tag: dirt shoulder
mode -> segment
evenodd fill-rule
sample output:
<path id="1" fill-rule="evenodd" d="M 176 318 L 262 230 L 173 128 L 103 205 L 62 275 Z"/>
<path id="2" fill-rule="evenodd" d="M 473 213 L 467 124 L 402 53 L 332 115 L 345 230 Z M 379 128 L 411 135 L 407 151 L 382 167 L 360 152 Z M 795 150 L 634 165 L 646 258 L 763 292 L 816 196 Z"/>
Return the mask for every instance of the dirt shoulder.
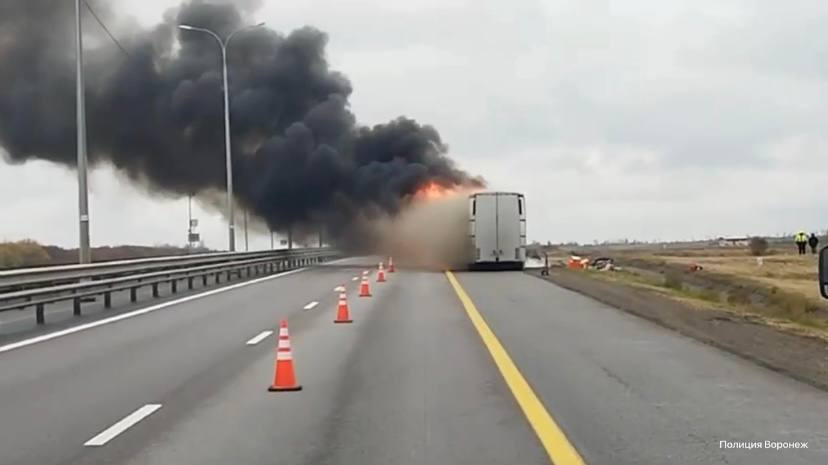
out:
<path id="1" fill-rule="evenodd" d="M 690 337 L 740 356 L 773 370 L 828 391 L 828 342 L 822 339 L 788 332 L 766 324 L 755 316 L 714 309 L 700 309 L 686 303 L 663 296 L 651 291 L 613 282 L 608 282 L 563 269 L 552 269 L 549 276 L 542 277 L 538 270 L 526 271 L 532 275 L 656 323 Z"/>

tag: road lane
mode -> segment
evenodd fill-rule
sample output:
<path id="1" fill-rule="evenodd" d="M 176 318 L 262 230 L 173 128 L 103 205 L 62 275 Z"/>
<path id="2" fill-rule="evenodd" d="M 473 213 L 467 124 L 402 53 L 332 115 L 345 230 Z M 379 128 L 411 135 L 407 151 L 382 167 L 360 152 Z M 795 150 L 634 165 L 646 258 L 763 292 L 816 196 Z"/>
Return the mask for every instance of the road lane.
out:
<path id="1" fill-rule="evenodd" d="M 736 465 L 809 465 L 828 463 L 828 394 L 754 364 L 523 273 L 457 273 L 457 277 L 523 373 L 585 459 L 590 465 L 725 463 Z M 809 442 L 808 450 L 719 449 L 721 440 L 733 442 L 795 441 Z"/>
<path id="2" fill-rule="evenodd" d="M 89 453 L 82 443 L 144 404 L 164 404 L 165 408 L 129 430 L 128 434 L 145 429 L 167 410 L 165 399 L 177 392 L 198 396 L 227 382 L 252 361 L 247 351 L 271 349 L 268 343 L 250 347 L 244 343 L 254 334 L 275 328 L 280 319 L 303 313 L 302 308 L 310 299 L 333 305 L 332 285 L 353 274 L 353 270 L 342 266 L 322 266 L 305 271 L 175 305 L 152 313 L 6 352 L 0 355 L 0 463 L 49 465 L 68 463 Z M 125 434 L 101 449 L 108 449 Z"/>
<path id="3" fill-rule="evenodd" d="M 334 306 L 330 302 L 291 320 L 292 349 L 301 392 L 271 393 L 266 390 L 273 376 L 273 349 L 257 346 L 248 355 L 252 361 L 219 387 L 197 393 L 197 386 L 182 387 L 182 391 L 159 400 L 164 406 L 151 425 L 138 425 L 126 441 L 112 443 L 78 458 L 73 464 L 275 464 L 441 464 L 546 464 L 550 463 L 441 273 L 398 272 L 386 283 L 371 282 L 374 298 L 356 298 L 356 285 L 347 287 L 353 325 L 333 325 Z"/>

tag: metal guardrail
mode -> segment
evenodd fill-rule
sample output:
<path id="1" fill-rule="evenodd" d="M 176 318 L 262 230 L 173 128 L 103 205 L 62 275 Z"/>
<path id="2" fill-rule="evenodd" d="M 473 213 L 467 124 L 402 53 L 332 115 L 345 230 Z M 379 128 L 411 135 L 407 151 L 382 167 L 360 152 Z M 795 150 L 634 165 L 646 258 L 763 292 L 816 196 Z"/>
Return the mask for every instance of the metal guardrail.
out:
<path id="1" fill-rule="evenodd" d="M 65 265 L 7 270 L 0 270 L 0 293 L 43 286 L 49 286 L 60 283 L 78 282 L 84 280 L 106 278 L 146 272 L 154 270 L 161 270 L 216 263 L 220 263 L 272 256 L 282 256 L 286 253 L 301 253 L 321 249 L 294 249 L 288 250 L 249 252 L 227 252 L 159 257 L 103 262 L 79 265 Z"/>
<path id="2" fill-rule="evenodd" d="M 171 293 L 177 293 L 179 281 L 186 280 L 188 289 L 193 289 L 195 279 L 200 278 L 203 286 L 208 286 L 208 278 L 212 275 L 214 284 L 220 284 L 223 275 L 228 282 L 235 276 L 240 280 L 244 271 L 248 277 L 276 273 L 326 261 L 338 256 L 336 251 L 329 249 L 294 249 L 259 253 L 211 254 L 209 258 L 203 256 L 196 266 L 182 267 L 193 262 L 180 260 L 145 259 L 102 264 L 66 266 L 59 270 L 52 270 L 52 285 L 0 293 L 0 312 L 34 308 L 37 325 L 45 324 L 45 305 L 64 301 L 73 301 L 73 315 L 82 315 L 82 303 L 88 298 L 103 295 L 105 308 L 111 308 L 111 296 L 113 292 L 130 291 L 130 302 L 136 302 L 140 287 L 151 286 L 153 298 L 159 297 L 159 285 L 169 283 Z M 42 284 L 44 276 L 50 276 L 47 272 L 37 275 L 37 283 Z M 21 270 L 25 275 L 35 269 Z M 77 281 L 65 283 L 66 279 Z M 223 260 L 215 264 L 216 259 Z"/>

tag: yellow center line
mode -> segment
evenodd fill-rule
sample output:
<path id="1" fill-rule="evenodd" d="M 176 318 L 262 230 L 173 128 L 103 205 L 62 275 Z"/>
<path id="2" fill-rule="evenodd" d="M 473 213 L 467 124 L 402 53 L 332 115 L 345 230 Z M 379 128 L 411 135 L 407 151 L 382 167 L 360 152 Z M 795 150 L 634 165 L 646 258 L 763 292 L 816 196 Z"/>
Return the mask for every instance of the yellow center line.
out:
<path id="1" fill-rule="evenodd" d="M 586 465 L 582 458 L 532 389 L 494 333 L 487 324 L 471 299 L 451 272 L 447 270 L 445 273 L 467 313 L 511 391 L 553 463 L 557 465 Z"/>

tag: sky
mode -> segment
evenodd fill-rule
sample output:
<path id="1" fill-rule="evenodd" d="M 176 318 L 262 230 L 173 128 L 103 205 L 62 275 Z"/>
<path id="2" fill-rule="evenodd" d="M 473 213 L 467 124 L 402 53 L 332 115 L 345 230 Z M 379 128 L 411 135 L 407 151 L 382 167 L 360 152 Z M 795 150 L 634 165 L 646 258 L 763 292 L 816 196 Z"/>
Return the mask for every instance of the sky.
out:
<path id="1" fill-rule="evenodd" d="M 436 127 L 461 168 L 484 177 L 492 189 L 526 193 L 529 241 L 586 242 L 623 239 L 656 240 L 702 239 L 738 235 L 766 235 L 828 228 L 828 202 L 823 190 L 828 174 L 828 3 L 820 0 L 622 0 L 477 0 L 420 0 L 282 0 L 265 2 L 254 18 L 283 33 L 309 24 L 329 33 L 328 58 L 333 68 L 347 75 L 354 87 L 350 106 L 361 124 L 371 125 L 405 115 Z M 73 170 L 37 160 L 23 165 L 0 164 L 0 241 L 29 238 L 46 243 L 73 247 L 77 242 L 77 182 Z M 185 243 L 188 199 L 173 198 L 133 184 L 109 166 L 98 166 L 90 175 L 91 236 L 93 245 Z M 196 198 L 193 209 L 207 247 L 226 248 L 226 228 L 223 216 Z M 154 25 L 175 2 L 166 0 L 118 0 L 118 12 L 145 25 Z M 251 250 L 270 247 L 270 234 L 253 230 L 249 233 Z M 244 250 L 243 232 L 237 241 Z"/>

